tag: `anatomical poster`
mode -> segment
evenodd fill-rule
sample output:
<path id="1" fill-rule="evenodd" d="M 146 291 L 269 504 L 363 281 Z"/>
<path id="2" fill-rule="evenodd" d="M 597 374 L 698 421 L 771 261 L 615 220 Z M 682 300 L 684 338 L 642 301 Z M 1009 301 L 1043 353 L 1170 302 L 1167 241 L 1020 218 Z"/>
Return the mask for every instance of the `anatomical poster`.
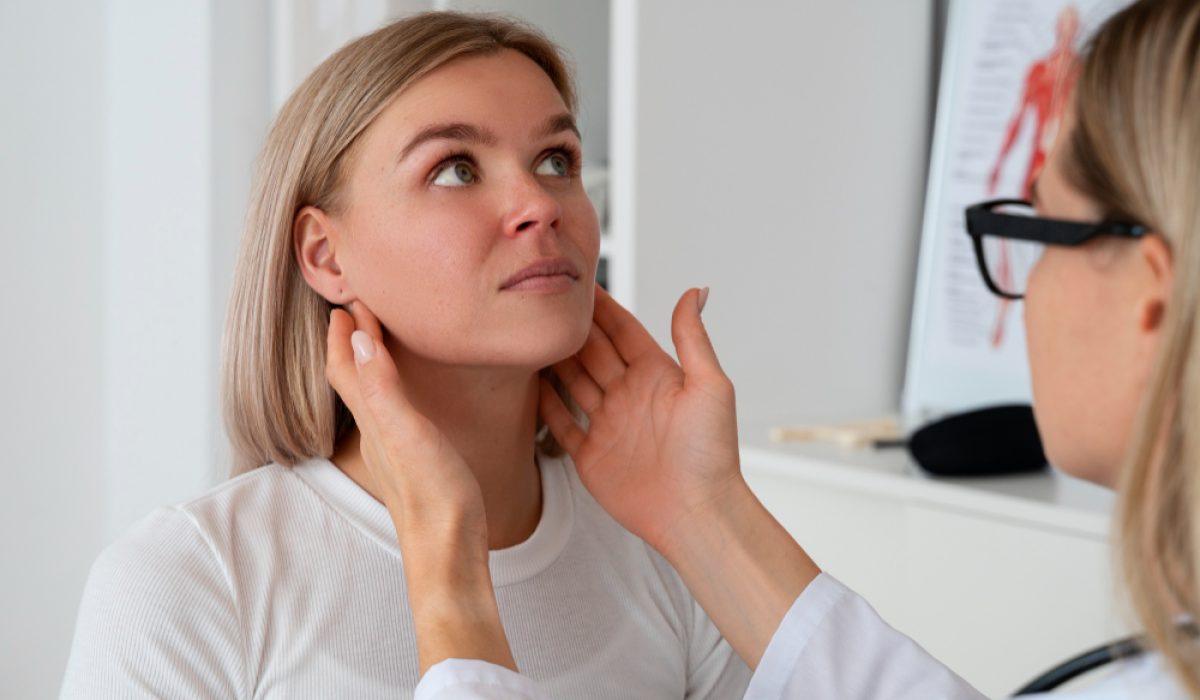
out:
<path id="1" fill-rule="evenodd" d="M 1106 18 L 1126 5 L 1129 0 L 951 0 L 944 48 L 903 401 L 904 416 L 917 421 L 944 413 L 1007 402 L 1027 403 L 1031 400 L 1021 301 L 1007 301 L 992 294 L 984 285 L 965 226 L 964 208 L 995 197 L 1028 199 L 1030 183 L 1036 178 L 1057 133 L 1078 73 L 1078 61 L 1089 37 Z"/>

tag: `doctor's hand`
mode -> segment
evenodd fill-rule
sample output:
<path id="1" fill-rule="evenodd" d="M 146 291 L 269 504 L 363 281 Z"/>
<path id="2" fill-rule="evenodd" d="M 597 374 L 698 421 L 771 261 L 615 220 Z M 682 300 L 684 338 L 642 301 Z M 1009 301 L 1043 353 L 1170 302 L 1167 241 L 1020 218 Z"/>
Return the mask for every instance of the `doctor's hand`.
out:
<path id="1" fill-rule="evenodd" d="M 589 421 L 586 429 L 577 423 L 553 388 L 543 378 L 540 405 L 544 422 L 573 459 L 579 476 L 596 499 L 621 524 L 661 551 L 669 550 L 678 533 L 691 529 L 689 524 L 743 486 L 739 463 L 734 387 L 721 368 L 700 316 L 708 290 L 688 290 L 676 305 L 672 322 L 673 339 L 679 356 L 679 364 L 659 346 L 641 323 L 598 286 L 593 325 L 586 343 L 578 353 L 554 366 L 554 371 Z"/>
<path id="2" fill-rule="evenodd" d="M 481 559 L 487 559 L 486 519 L 480 486 L 466 463 L 436 426 L 412 406 L 405 395 L 400 375 L 385 345 L 379 321 L 361 301 L 352 303 L 350 313 L 339 308 L 331 312 L 328 339 L 326 377 L 353 415 L 359 431 L 359 447 L 376 495 L 390 510 L 402 548 L 428 543 L 449 544 L 438 540 L 452 536 L 458 546 Z"/>
<path id="3" fill-rule="evenodd" d="M 359 433 L 359 448 L 375 493 L 386 506 L 396 528 L 417 635 L 421 674 L 434 664 L 449 658 L 481 659 L 516 669 L 500 620 L 488 566 L 488 536 L 481 488 L 469 466 L 436 425 L 415 409 L 405 396 L 401 377 L 385 345 L 378 320 L 361 301 L 355 301 L 350 314 L 340 308 L 331 312 L 328 336 L 326 377 L 355 418 Z"/>
<path id="4" fill-rule="evenodd" d="M 756 667 L 773 634 L 800 593 L 821 571 L 755 497 L 740 473 L 734 387 L 721 368 L 700 316 L 708 292 L 690 289 L 677 303 L 672 320 L 672 337 L 680 362 L 671 358 L 633 316 L 598 287 L 592 330 L 582 350 L 553 368 L 587 418 L 587 428 L 578 423 L 546 379 L 541 380 L 540 410 L 547 426 L 573 459 L 581 480 L 595 498 L 624 527 L 645 540 L 669 560 L 726 639 L 752 669 Z"/>

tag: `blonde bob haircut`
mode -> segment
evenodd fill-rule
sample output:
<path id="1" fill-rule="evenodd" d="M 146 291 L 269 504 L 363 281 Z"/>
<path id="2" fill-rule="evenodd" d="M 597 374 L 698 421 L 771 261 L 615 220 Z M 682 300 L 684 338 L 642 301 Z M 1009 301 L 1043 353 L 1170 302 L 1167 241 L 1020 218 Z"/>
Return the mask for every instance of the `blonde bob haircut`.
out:
<path id="1" fill-rule="evenodd" d="M 1200 698 L 1200 647 L 1194 637 L 1176 625 L 1182 614 L 1200 621 L 1200 375 L 1200 3 L 1195 0 L 1141 0 L 1111 18 L 1090 42 L 1074 97 L 1078 124 L 1065 151 L 1068 177 L 1077 188 L 1100 205 L 1112 220 L 1139 222 L 1162 236 L 1170 248 L 1176 273 L 1163 321 L 1160 351 L 1149 379 L 1130 450 L 1120 476 L 1117 532 L 1119 558 L 1130 601 L 1149 638 L 1193 698 Z"/>
<path id="2" fill-rule="evenodd" d="M 311 205 L 331 213 L 340 210 L 340 196 L 358 138 L 392 99 L 413 82 L 459 57 L 495 54 L 508 48 L 526 55 L 545 71 L 572 114 L 578 109 L 571 72 L 556 46 L 537 30 L 510 19 L 488 15 L 434 12 L 404 18 L 350 43 L 328 58 L 296 89 L 277 116 L 260 155 L 236 269 L 223 341 L 222 395 L 225 426 L 232 446 L 232 473 L 236 475 L 271 462 L 290 465 L 315 456 L 330 457 L 336 444 L 354 425 L 352 416 L 324 377 L 326 338 L 332 305 L 308 286 L 293 255 L 293 220 L 300 208 Z"/>

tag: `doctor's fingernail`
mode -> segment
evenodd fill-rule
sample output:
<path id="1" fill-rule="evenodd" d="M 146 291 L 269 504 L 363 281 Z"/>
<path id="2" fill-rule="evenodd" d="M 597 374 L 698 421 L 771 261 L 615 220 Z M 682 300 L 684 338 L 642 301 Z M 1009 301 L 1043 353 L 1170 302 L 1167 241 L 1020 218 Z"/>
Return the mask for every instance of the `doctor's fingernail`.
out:
<path id="1" fill-rule="evenodd" d="M 705 287 L 700 290 L 698 297 L 698 312 L 702 313 L 706 305 L 708 298 L 710 289 L 707 287 Z"/>
<path id="2" fill-rule="evenodd" d="M 356 360 L 359 365 L 363 364 L 370 360 L 375 353 L 374 341 L 366 331 L 359 330 L 352 332 L 351 341 L 355 354 Z"/>

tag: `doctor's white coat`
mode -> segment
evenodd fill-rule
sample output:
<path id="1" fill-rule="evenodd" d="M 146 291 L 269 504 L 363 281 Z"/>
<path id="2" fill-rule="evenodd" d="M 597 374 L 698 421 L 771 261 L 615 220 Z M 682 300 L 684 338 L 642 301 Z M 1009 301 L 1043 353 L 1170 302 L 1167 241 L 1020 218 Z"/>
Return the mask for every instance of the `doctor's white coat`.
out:
<path id="1" fill-rule="evenodd" d="M 915 643 L 885 623 L 865 600 L 824 572 L 801 593 L 774 635 L 759 664 L 744 697 L 748 700 L 774 700 L 786 697 L 819 700 L 980 700 L 985 697 Z M 422 679 L 416 691 L 416 700 L 545 700 L 531 680 L 512 671 L 481 661 L 449 660 L 433 666 Z M 1043 698 L 1061 700 L 1187 700 L 1187 696 L 1168 673 L 1158 657 L 1149 655 L 1120 664 L 1100 681 L 1082 689 L 1022 697 L 1028 700 Z"/>

